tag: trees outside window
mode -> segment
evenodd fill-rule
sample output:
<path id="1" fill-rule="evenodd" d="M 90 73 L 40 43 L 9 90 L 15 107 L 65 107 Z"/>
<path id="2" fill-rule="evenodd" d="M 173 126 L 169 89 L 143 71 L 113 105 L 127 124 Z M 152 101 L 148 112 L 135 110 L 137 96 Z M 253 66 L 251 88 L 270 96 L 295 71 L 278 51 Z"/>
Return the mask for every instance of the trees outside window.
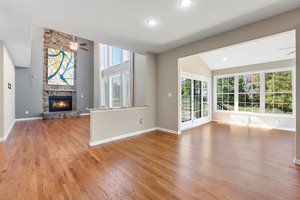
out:
<path id="1" fill-rule="evenodd" d="M 238 76 L 239 84 L 239 91 L 238 96 L 239 104 L 238 111 L 255 112 L 260 112 L 260 76 L 259 72 L 254 74 L 242 75 Z"/>
<path id="2" fill-rule="evenodd" d="M 218 78 L 217 81 L 217 110 L 229 111 L 233 111 L 234 109 L 235 102 L 234 101 L 234 95 L 235 91 L 234 84 L 234 76 L 227 76 L 229 77 Z"/>
<path id="3" fill-rule="evenodd" d="M 277 113 L 292 114 L 293 110 L 293 105 L 292 107 L 293 100 L 292 79 L 292 72 L 290 71 L 285 71 L 281 72 L 265 73 L 265 107 L 266 113 Z"/>
<path id="4" fill-rule="evenodd" d="M 216 88 L 216 97 L 215 108 L 219 111 L 228 111 L 247 112 L 256 113 L 279 114 L 293 114 L 293 69 L 282 70 L 267 72 L 260 72 L 244 74 L 237 74 L 228 76 L 218 77 L 215 78 Z M 235 85 L 234 80 L 238 80 Z M 237 103 L 235 108 L 235 102 Z"/>

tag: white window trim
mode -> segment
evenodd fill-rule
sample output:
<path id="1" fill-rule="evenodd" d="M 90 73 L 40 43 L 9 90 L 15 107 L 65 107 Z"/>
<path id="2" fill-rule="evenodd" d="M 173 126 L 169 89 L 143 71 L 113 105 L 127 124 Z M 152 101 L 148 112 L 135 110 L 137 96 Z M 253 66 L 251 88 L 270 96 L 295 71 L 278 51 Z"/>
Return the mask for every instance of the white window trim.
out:
<path id="1" fill-rule="evenodd" d="M 99 103 L 102 107 L 103 105 L 104 104 L 100 101 L 104 98 L 100 96 L 104 94 L 103 93 L 101 85 L 101 79 L 106 78 L 108 82 L 105 93 L 105 106 L 108 107 L 112 108 L 111 99 L 111 90 L 110 92 L 111 84 L 111 77 L 113 77 L 119 75 L 121 76 L 121 106 L 119 107 L 131 107 L 133 104 L 133 61 L 134 55 L 132 52 L 128 51 L 129 53 L 129 60 L 127 60 L 123 61 L 123 51 L 127 51 L 127 50 L 121 49 L 121 62 L 122 63 L 111 66 L 111 55 L 112 47 L 108 45 L 102 44 L 99 46 L 104 45 L 108 50 L 107 58 L 108 60 L 108 66 L 104 69 L 101 65 L 101 61 L 100 62 L 100 75 L 99 73 L 100 81 Z M 124 88 L 123 89 L 124 74 L 128 72 L 129 72 L 130 76 L 130 84 L 129 105 L 125 105 L 124 103 L 123 94 L 122 95 Z M 101 59 L 101 47 L 100 49 L 99 47 L 100 53 L 99 51 L 100 59 Z"/>
<path id="2" fill-rule="evenodd" d="M 295 67 L 291 66 L 292 67 L 287 67 L 275 69 L 262 70 L 239 73 L 231 74 L 217 75 L 213 77 L 213 95 L 214 99 L 213 106 L 213 112 L 217 113 L 230 114 L 243 114 L 259 116 L 281 117 L 294 118 L 295 118 L 296 105 L 295 74 Z M 283 71 L 291 71 L 292 73 L 292 114 L 283 114 L 265 113 L 265 80 L 265 76 L 264 78 L 265 73 L 276 72 L 281 72 Z M 255 74 L 256 73 L 260 73 L 260 79 L 261 83 L 260 90 L 260 108 L 261 108 L 259 113 L 247 112 L 238 111 L 238 80 L 238 76 L 241 75 Z M 217 107 L 217 79 L 222 78 L 229 77 L 234 75 L 235 79 L 235 106 L 234 111 L 226 111 L 218 110 Z M 263 83 L 262 85 L 262 81 L 264 81 Z"/>

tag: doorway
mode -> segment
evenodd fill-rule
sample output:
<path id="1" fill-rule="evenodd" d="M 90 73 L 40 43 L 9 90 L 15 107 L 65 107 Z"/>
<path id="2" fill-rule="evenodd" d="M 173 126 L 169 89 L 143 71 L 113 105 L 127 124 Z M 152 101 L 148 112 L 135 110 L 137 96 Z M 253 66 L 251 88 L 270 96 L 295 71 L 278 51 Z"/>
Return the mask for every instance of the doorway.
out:
<path id="1" fill-rule="evenodd" d="M 204 124 L 211 121 L 210 97 L 211 80 L 208 78 L 192 74 L 181 72 L 180 79 L 180 120 L 180 131 L 185 130 L 197 126 Z"/>

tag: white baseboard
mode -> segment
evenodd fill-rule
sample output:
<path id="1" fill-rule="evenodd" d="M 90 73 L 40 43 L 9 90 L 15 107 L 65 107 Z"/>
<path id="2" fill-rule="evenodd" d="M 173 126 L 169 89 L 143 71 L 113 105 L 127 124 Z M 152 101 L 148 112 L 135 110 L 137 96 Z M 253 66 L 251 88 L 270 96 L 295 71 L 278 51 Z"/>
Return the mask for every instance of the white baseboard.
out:
<path id="1" fill-rule="evenodd" d="M 293 161 L 295 163 L 293 164 L 300 165 L 300 160 L 295 157 Z"/>
<path id="2" fill-rule="evenodd" d="M 15 119 L 13 122 L 6 133 L 4 133 L 4 137 L 0 138 L 0 141 L 5 141 L 9 135 L 14 126 L 14 125 L 16 121 Z"/>
<path id="3" fill-rule="evenodd" d="M 154 131 L 157 129 L 155 128 L 149 128 L 151 129 L 147 129 L 139 131 L 134 132 L 121 135 L 112 137 L 110 138 L 100 140 L 93 142 L 90 141 L 89 144 L 91 146 L 93 146 L 109 142 L 122 139 L 138 135 L 149 132 Z"/>
<path id="4" fill-rule="evenodd" d="M 179 135 L 182 133 L 180 131 L 176 131 L 169 129 L 158 127 L 156 127 L 156 131 L 157 130 L 169 133 Z"/>
<path id="5" fill-rule="evenodd" d="M 80 116 L 89 116 L 91 114 L 89 113 L 81 113 Z"/>
<path id="6" fill-rule="evenodd" d="M 14 121 L 22 121 L 35 120 L 39 120 L 44 118 L 42 117 L 34 117 L 30 118 L 19 118 Z"/>
<path id="7" fill-rule="evenodd" d="M 158 130 L 161 131 L 168 133 L 179 135 L 181 132 L 163 128 L 159 127 L 155 127 L 153 128 L 147 129 L 130 133 L 125 134 L 118 136 L 113 137 L 101 140 L 93 142 L 90 141 L 89 144 L 91 146 L 93 146 L 109 142 L 126 138 L 138 135 L 149 132 Z"/>
<path id="8" fill-rule="evenodd" d="M 226 124 L 241 126 L 253 127 L 257 128 L 272 129 L 280 130 L 289 131 L 295 132 L 296 130 L 291 128 L 279 127 L 274 127 L 262 125 L 247 124 L 243 123 L 236 123 L 220 120 L 214 119 L 211 121 L 218 122 Z"/>

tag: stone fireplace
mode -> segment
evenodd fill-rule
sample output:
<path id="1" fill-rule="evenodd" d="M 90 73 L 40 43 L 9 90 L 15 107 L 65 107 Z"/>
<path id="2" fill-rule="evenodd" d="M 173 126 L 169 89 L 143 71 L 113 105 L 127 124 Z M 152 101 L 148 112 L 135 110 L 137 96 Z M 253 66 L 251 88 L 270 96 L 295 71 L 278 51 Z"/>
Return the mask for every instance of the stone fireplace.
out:
<path id="1" fill-rule="evenodd" d="M 77 85 L 76 83 L 77 79 L 77 73 L 76 69 L 77 61 L 77 52 L 70 49 L 70 42 L 76 41 L 76 37 L 68 34 L 53 30 L 49 29 L 44 29 L 44 53 L 43 76 L 43 115 L 44 119 L 62 118 L 66 118 L 70 117 L 79 116 L 79 112 L 77 110 Z M 48 84 L 48 48 L 50 48 L 74 53 L 74 85 L 52 85 Z"/>

